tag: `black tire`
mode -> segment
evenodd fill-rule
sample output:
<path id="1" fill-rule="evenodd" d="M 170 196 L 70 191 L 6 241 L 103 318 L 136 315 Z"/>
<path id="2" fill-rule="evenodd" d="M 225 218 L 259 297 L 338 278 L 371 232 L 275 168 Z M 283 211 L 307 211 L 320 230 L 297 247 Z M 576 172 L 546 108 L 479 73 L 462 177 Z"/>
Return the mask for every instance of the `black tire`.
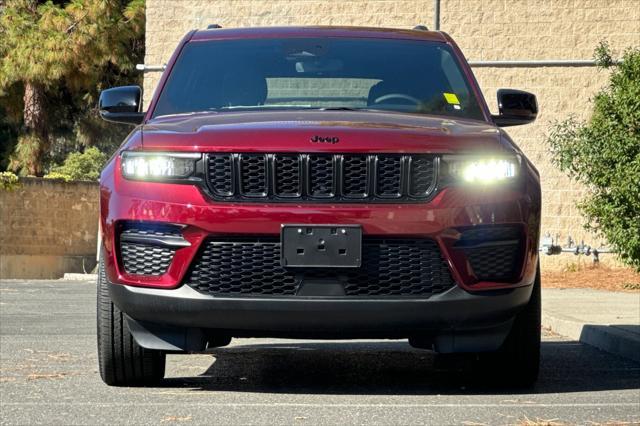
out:
<path id="1" fill-rule="evenodd" d="M 166 355 L 162 352 L 143 348 L 137 344 L 129 330 L 122 313 L 112 302 L 109 294 L 107 277 L 104 268 L 104 261 L 100 259 L 97 287 L 97 335 L 99 368 L 101 379 L 109 386 L 145 386 L 157 384 L 163 379 L 166 361 Z"/>
<path id="2" fill-rule="evenodd" d="M 511 330 L 499 351 L 488 355 L 486 359 L 489 363 L 490 373 L 499 379 L 504 384 L 520 387 L 532 386 L 537 380 L 539 372 L 541 336 L 541 288 L 540 267 L 538 262 L 536 276 L 530 300 L 524 309 L 516 316 Z"/>

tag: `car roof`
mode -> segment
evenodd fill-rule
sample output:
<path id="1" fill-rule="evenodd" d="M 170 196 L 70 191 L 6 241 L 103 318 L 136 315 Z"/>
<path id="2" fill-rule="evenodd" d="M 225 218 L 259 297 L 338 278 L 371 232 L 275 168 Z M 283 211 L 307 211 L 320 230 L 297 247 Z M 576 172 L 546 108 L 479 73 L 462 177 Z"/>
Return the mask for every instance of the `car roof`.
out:
<path id="1" fill-rule="evenodd" d="M 443 33 L 434 31 L 391 28 L 339 26 L 290 26 L 286 27 L 270 27 L 222 28 L 209 29 L 196 31 L 191 38 L 191 41 L 200 41 L 226 39 L 261 38 L 289 38 L 312 37 L 341 37 L 364 38 L 407 39 L 440 42 L 444 43 L 448 41 Z"/>

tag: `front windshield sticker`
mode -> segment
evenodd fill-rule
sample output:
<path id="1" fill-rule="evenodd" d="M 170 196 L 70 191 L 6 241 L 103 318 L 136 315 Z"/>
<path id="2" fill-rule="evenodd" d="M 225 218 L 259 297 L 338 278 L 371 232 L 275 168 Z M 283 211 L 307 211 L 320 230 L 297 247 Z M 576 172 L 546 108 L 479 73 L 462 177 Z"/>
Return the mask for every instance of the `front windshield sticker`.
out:
<path id="1" fill-rule="evenodd" d="M 452 93 L 443 93 L 444 97 L 448 104 L 452 105 L 454 109 L 459 110 L 461 109 L 460 102 L 456 94 Z"/>
<path id="2" fill-rule="evenodd" d="M 455 105 L 459 105 L 460 103 L 458 97 L 457 98 L 456 94 L 450 93 L 444 93 L 445 100 L 450 104 Z"/>

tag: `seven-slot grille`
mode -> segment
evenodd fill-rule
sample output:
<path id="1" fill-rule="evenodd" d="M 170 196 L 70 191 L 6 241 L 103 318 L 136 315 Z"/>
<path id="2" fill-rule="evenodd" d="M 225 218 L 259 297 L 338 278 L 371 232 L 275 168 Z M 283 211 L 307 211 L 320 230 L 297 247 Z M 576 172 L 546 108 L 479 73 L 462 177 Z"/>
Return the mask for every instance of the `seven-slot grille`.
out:
<path id="1" fill-rule="evenodd" d="M 200 292 L 211 295 L 258 296 L 296 296 L 303 282 L 320 281 L 342 284 L 345 297 L 391 297 L 414 296 L 426 297 L 444 292 L 456 285 L 436 242 L 428 239 L 385 238 L 367 237 L 363 239 L 361 267 L 338 270 L 334 268 L 308 268 L 296 270 L 281 266 L 280 257 L 281 244 L 278 238 L 264 237 L 227 237 L 223 239 L 209 239 L 203 243 L 185 279 L 185 283 Z"/>
<path id="2" fill-rule="evenodd" d="M 283 202 L 300 200 L 342 202 L 378 202 L 419 201 L 428 199 L 435 189 L 437 160 L 433 155 L 417 154 L 406 155 L 396 154 L 305 154 L 286 153 L 278 154 L 250 153 L 244 154 L 216 153 L 207 155 L 206 178 L 210 194 L 217 200 L 248 201 L 266 200 Z"/>

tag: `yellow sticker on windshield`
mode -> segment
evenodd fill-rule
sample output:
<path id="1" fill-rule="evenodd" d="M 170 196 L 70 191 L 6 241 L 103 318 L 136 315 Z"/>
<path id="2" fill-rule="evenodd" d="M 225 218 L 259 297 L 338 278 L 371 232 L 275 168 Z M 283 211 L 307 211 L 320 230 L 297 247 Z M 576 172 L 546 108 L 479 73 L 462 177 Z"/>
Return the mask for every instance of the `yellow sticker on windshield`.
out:
<path id="1" fill-rule="evenodd" d="M 452 105 L 459 105 L 460 103 L 458 97 L 455 95 L 457 94 L 449 93 L 443 93 L 444 97 L 447 102 L 448 103 Z"/>

